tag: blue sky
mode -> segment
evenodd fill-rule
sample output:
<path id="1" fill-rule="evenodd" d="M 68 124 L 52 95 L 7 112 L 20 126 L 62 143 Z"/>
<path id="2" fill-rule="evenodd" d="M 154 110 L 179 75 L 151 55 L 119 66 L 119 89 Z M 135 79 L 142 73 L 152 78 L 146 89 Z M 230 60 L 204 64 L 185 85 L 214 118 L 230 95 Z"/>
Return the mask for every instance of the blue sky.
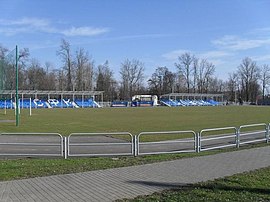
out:
<path id="1" fill-rule="evenodd" d="M 185 52 L 190 52 L 200 58 L 207 59 L 216 66 L 216 76 L 226 79 L 229 73 L 236 70 L 244 57 L 251 57 L 258 65 L 270 64 L 270 0 L 45 0 L 0 0 L 0 44 L 12 50 L 16 46 L 29 48 L 31 57 L 36 58 L 43 64 L 47 61 L 53 63 L 55 67 L 61 66 L 61 60 L 55 53 L 59 49 L 61 38 L 69 41 L 74 52 L 80 47 L 85 48 L 95 61 L 96 66 L 108 60 L 117 78 L 117 76 L 122 62 L 126 59 L 138 59 L 144 63 L 146 69 L 145 74 L 148 78 L 158 66 L 166 66 L 173 71 L 176 71 L 174 64 L 178 56 Z"/>

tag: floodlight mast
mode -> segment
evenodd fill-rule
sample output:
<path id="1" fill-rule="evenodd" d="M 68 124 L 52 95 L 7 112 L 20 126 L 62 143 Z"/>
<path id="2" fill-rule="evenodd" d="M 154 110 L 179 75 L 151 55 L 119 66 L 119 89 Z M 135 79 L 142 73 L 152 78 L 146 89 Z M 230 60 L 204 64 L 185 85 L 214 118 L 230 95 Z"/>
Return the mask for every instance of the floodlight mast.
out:
<path id="1" fill-rule="evenodd" d="M 19 103 L 18 88 L 18 81 L 19 83 L 18 78 L 18 58 L 19 60 L 18 53 L 18 47 L 16 44 L 16 126 L 19 126 Z"/>

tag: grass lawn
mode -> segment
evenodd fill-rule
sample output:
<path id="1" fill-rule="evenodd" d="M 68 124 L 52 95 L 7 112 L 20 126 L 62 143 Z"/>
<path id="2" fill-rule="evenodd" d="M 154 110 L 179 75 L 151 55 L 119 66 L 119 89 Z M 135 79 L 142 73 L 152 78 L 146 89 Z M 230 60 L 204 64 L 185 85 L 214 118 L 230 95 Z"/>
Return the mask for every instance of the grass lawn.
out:
<path id="1" fill-rule="evenodd" d="M 29 114 L 29 110 L 22 110 L 19 127 L 15 127 L 13 123 L 0 123 L 0 132 L 54 132 L 59 133 L 65 136 L 75 132 L 129 132 L 136 136 L 139 132 L 158 131 L 185 130 L 193 130 L 198 133 L 201 129 L 231 126 L 238 127 L 243 124 L 266 123 L 270 122 L 270 107 L 250 106 L 222 106 L 220 107 L 181 107 L 175 108 L 171 107 L 141 108 L 115 108 L 87 109 L 34 109 L 30 118 Z M 14 119 L 14 111 L 9 110 L 7 115 L 0 113 L 0 120 L 7 120 Z"/>
<path id="2" fill-rule="evenodd" d="M 104 157 L 84 158 L 70 158 L 66 160 L 62 159 L 46 159 L 42 158 L 38 159 L 32 158 L 22 159 L 4 160 L 0 160 L 0 181 L 4 181 L 18 179 L 22 179 L 43 176 L 48 176 L 52 175 L 73 173 L 105 169 L 138 165 L 157 162 L 162 161 L 178 159 L 182 158 L 198 156 L 210 154 L 214 154 L 218 151 L 214 151 L 210 152 L 197 153 L 185 154 L 173 154 L 156 155 L 135 157 L 130 157 L 108 158 Z"/>
<path id="3" fill-rule="evenodd" d="M 171 108 L 167 107 L 147 108 L 114 108 L 92 109 L 34 109 L 30 118 L 29 114 L 29 110 L 22 110 L 19 127 L 15 127 L 15 123 L 0 122 L 0 132 L 55 132 L 64 135 L 68 135 L 74 132 L 131 132 L 134 136 L 143 131 L 154 131 L 193 130 L 197 132 L 205 128 L 210 128 L 230 126 L 239 126 L 243 124 L 262 123 L 268 123 L 270 119 L 270 108 L 266 107 L 250 106 L 223 106 L 221 107 L 187 107 Z M 0 160 L 0 180 L 8 180 L 50 175 L 79 172 L 102 169 L 143 164 L 161 161 L 177 159 L 185 157 L 189 157 L 212 154 L 218 152 L 223 152 L 228 150 L 224 149 L 220 151 L 205 152 L 198 154 L 171 154 L 140 157 L 123 157 L 115 159 L 111 158 L 71 158 L 67 160 L 61 159 L 30 159 L 8 160 Z M 14 119 L 14 111 L 9 110 L 6 115 L 0 112 L 0 120 L 9 120 Z M 228 149 L 229 152 L 234 149 Z"/>
<path id="4" fill-rule="evenodd" d="M 263 202 L 270 201 L 270 167 L 266 168 L 260 170 L 235 175 L 221 179 L 216 180 L 192 185 L 184 187 L 179 187 L 178 189 L 166 191 L 148 196 L 141 196 L 131 200 L 118 200 L 121 201 L 140 202 L 145 201 L 176 202 L 176 201 L 195 202 L 201 201 L 214 202 L 221 202 L 225 201 L 240 202 Z"/>

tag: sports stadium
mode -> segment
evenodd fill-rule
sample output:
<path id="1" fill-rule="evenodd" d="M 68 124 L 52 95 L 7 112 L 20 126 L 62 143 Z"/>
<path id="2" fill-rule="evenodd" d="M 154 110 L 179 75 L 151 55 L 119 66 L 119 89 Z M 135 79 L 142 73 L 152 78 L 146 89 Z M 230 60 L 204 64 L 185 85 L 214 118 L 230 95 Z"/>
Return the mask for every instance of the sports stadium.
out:
<path id="1" fill-rule="evenodd" d="M 48 201 L 55 202 L 116 201 L 167 201 L 183 201 L 187 202 L 208 201 L 261 202 L 270 201 L 270 118 L 270 68 L 269 61 L 270 1 L 263 0 L 251 1 L 176 1 L 120 1 L 65 1 L 1 0 L 0 36 L 0 202 L 31 202 Z"/>
<path id="2" fill-rule="evenodd" d="M 268 108 L 256 106 L 240 106 L 235 103 L 231 106 L 224 105 L 224 94 L 196 93 L 171 93 L 158 96 L 154 94 L 135 94 L 125 99 L 108 101 L 104 102 L 104 92 L 107 96 L 110 92 L 100 91 L 84 91 L 20 90 L 19 75 L 18 63 L 20 56 L 17 48 L 1 60 L 0 97 L 0 108 L 1 112 L 0 137 L 0 156 L 54 156 L 67 158 L 75 156 L 132 156 L 171 153 L 188 153 L 219 149 L 229 147 L 238 148 L 243 145 L 261 142 L 269 142 L 269 135 Z M 158 76 L 159 85 L 163 83 Z M 133 61 L 137 65 L 141 65 L 137 61 Z"/>
<path id="3" fill-rule="evenodd" d="M 1 136 L 3 140 L 2 155 L 13 156 L 62 156 L 66 158 L 74 156 L 123 156 L 128 155 L 135 156 L 140 155 L 170 153 L 197 152 L 228 147 L 240 147 L 240 145 L 251 144 L 255 142 L 269 142 L 268 108 L 256 106 L 224 106 L 223 94 L 198 94 L 174 93 L 162 95 L 158 101 L 157 95 L 134 95 L 130 101 L 123 101 L 103 102 L 103 91 L 38 91 L 18 90 L 19 99 L 18 106 L 19 127 L 15 127 L 14 120 L 16 115 L 16 91 L 4 90 L 2 94 L 2 99 L 0 103 L 1 112 Z M 48 153 L 48 147 L 51 149 Z"/>

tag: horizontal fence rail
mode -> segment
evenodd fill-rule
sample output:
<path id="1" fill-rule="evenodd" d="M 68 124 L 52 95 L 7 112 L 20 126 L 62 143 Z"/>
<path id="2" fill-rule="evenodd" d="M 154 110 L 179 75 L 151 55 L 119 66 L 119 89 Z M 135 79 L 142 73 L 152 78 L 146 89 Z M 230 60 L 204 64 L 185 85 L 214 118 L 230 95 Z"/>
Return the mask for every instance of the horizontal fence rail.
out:
<path id="1" fill-rule="evenodd" d="M 134 155 L 134 140 L 132 134 L 128 132 L 121 132 L 117 133 L 73 133 L 68 136 L 67 141 L 67 156 L 115 156 Z M 73 150 L 77 147 L 77 151 Z"/>
<path id="2" fill-rule="evenodd" d="M 239 145 L 250 144 L 250 143 L 261 142 L 268 142 L 269 140 L 269 124 L 261 123 L 260 124 L 256 124 L 244 125 L 240 126 L 239 131 Z M 246 131 L 243 131 L 244 130 Z"/>
<path id="3" fill-rule="evenodd" d="M 163 131 L 161 132 L 142 132 L 137 136 L 136 137 L 137 146 L 134 148 L 137 148 L 135 154 L 138 155 L 156 154 L 171 153 L 195 152 L 196 152 L 196 133 L 193 131 Z M 187 134 L 191 135 L 191 138 L 183 138 L 179 137 L 178 139 L 159 141 L 151 142 L 144 142 L 140 141 L 141 136 L 154 135 L 164 135 L 168 136 L 177 135 L 182 135 L 184 134 L 188 135 Z M 151 151 L 151 149 L 146 149 L 149 151 L 141 152 L 141 147 L 143 146 L 156 146 L 156 150 L 160 150 L 158 151 Z M 170 151 L 165 151 L 166 149 Z M 162 145 L 164 146 L 159 146 Z"/>
<path id="4" fill-rule="evenodd" d="M 38 156 L 63 157 L 64 153 L 63 154 L 64 146 L 64 140 L 61 134 L 57 133 L 0 133 L 0 156 Z"/>
<path id="5" fill-rule="evenodd" d="M 203 151 L 211 150 L 216 149 L 224 148 L 229 147 L 237 147 L 237 128 L 235 127 L 223 127 L 225 128 L 221 128 L 205 129 L 201 130 L 198 136 L 198 152 Z M 222 133 L 217 135 L 212 135 L 204 136 L 205 133 L 209 133 L 210 132 L 224 132 Z M 231 133 L 224 133 L 226 131 L 234 131 Z M 205 143 L 207 144 L 202 144 Z"/>
<path id="6" fill-rule="evenodd" d="M 257 124 L 243 125 L 239 127 L 231 127 L 204 129 L 197 133 L 191 130 L 181 131 L 142 132 L 135 137 L 130 132 L 96 133 L 72 133 L 67 138 L 58 133 L 0 133 L 0 157 L 5 156 L 29 156 L 64 157 L 65 159 L 69 157 L 90 156 L 132 156 L 158 154 L 172 153 L 201 152 L 209 150 L 219 149 L 229 147 L 235 147 L 239 148 L 242 145 L 263 142 L 269 143 L 269 134 L 270 124 L 261 123 Z M 149 138 L 151 135 L 156 137 Z"/>

